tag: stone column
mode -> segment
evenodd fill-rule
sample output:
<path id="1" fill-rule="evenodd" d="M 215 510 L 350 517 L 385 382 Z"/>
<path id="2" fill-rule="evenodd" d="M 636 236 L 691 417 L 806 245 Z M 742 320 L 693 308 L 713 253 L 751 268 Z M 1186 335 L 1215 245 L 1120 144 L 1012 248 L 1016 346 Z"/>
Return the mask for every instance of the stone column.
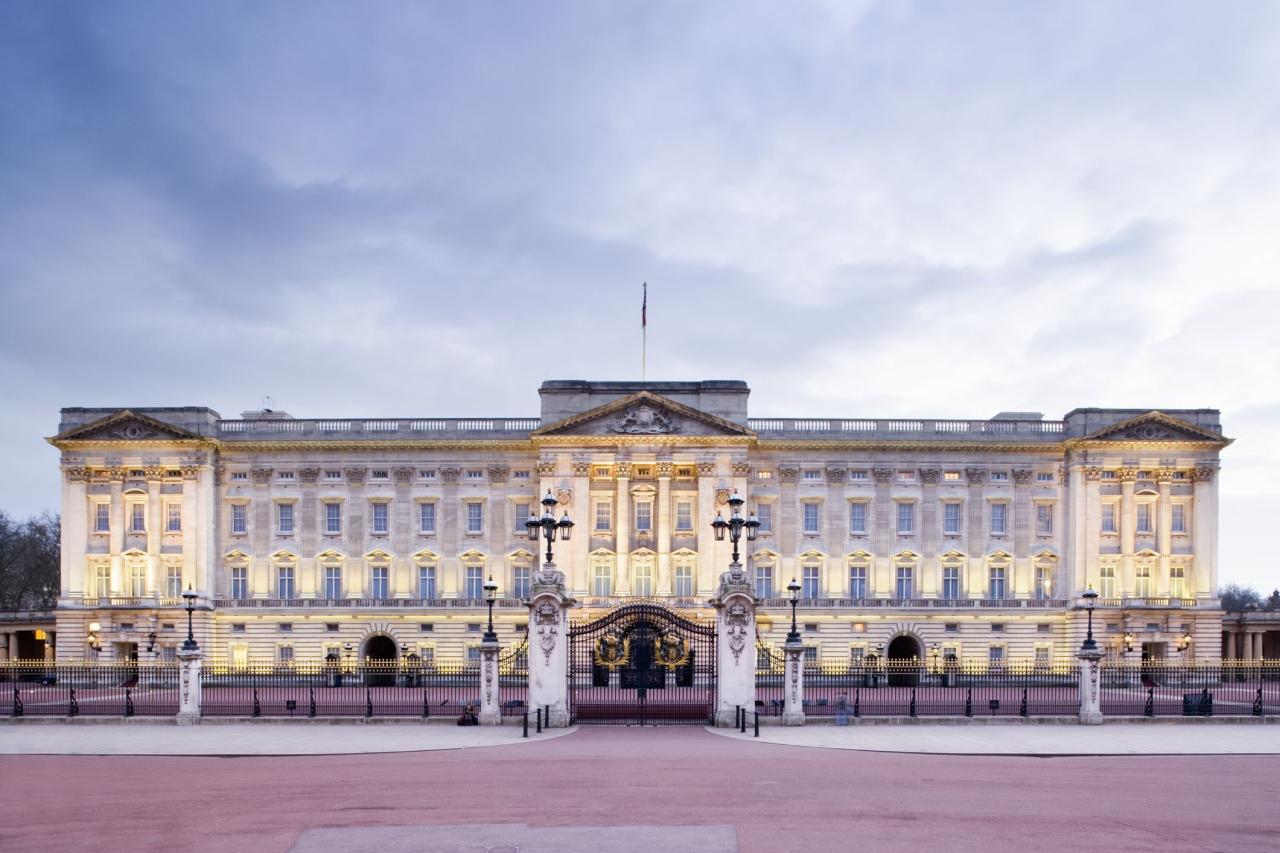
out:
<path id="1" fill-rule="evenodd" d="M 728 571 L 721 574 L 718 593 L 709 603 L 716 609 L 717 635 L 717 704 L 714 723 L 719 727 L 734 726 L 737 707 L 755 711 L 755 674 L 756 668 L 755 635 L 756 600 L 749 575 L 739 564 L 733 564 Z"/>
<path id="2" fill-rule="evenodd" d="M 895 505 L 891 500 L 890 486 L 895 470 L 887 467 L 877 467 L 872 470 L 874 480 L 872 550 L 874 554 L 874 579 L 872 596 L 895 598 L 896 592 L 892 555 L 896 538 L 897 523 Z"/>
<path id="3" fill-rule="evenodd" d="M 805 716 L 803 708 L 804 692 L 804 667 L 803 663 L 804 643 L 798 639 L 793 642 L 789 640 L 783 646 L 785 657 L 785 687 L 784 710 L 781 724 L 788 726 L 799 726 L 805 724 Z"/>
<path id="4" fill-rule="evenodd" d="M 712 589 L 715 576 L 715 542 L 711 524 L 715 516 L 714 467 L 714 462 L 704 460 L 696 463 L 698 475 L 697 485 L 696 536 L 698 555 L 698 578 L 695 587 L 700 590 Z"/>
<path id="5" fill-rule="evenodd" d="M 920 512 L 920 527 L 918 533 L 921 553 L 919 585 L 919 592 L 922 596 L 941 597 L 941 568 L 939 556 L 942 550 L 941 525 L 938 518 L 939 501 L 938 496 L 938 485 L 942 469 L 934 468 L 920 468 L 918 474 L 922 489 Z"/>
<path id="6" fill-rule="evenodd" d="M 1033 469 L 1014 468 L 1012 472 L 1013 486 L 1013 496 L 1010 505 L 1013 516 L 1011 522 L 1013 559 L 1010 567 L 1012 575 L 1007 579 L 1006 598 L 1031 598 L 1035 587 L 1030 556 L 1035 533 L 1036 511 L 1032 498 Z"/>
<path id="7" fill-rule="evenodd" d="M 571 461 L 574 519 L 580 525 L 578 534 L 570 540 L 572 544 L 569 549 L 570 559 L 567 576 L 568 589 L 588 596 L 591 591 L 590 563 L 589 556 L 591 539 L 594 534 L 595 508 L 591 493 L 590 481 L 591 461 Z"/>
<path id="8" fill-rule="evenodd" d="M 1236 635 L 1234 630 L 1228 629 L 1226 633 L 1226 652 L 1225 657 L 1228 661 L 1236 659 Z"/>
<path id="9" fill-rule="evenodd" d="M 1217 555 L 1218 523 L 1217 494 L 1213 478 L 1216 468 L 1210 465 L 1202 465 L 1194 468 L 1193 539 L 1194 562 L 1192 567 L 1193 579 L 1188 585 L 1194 597 L 1213 597 L 1217 588 Z"/>
<path id="10" fill-rule="evenodd" d="M 461 467 L 450 465 L 441 467 L 438 472 L 443 485 L 437 513 L 437 528 L 440 546 L 440 558 L 437 565 L 437 596 L 441 598 L 462 598 L 464 594 L 464 584 L 459 556 L 462 550 L 462 530 L 467 521 L 461 503 L 458 483 L 461 475 Z M 354 503 L 355 497 L 348 501 L 348 506 Z M 546 492 L 539 492 L 539 498 Z"/>
<path id="11" fill-rule="evenodd" d="M 9 652 L 9 633 L 0 633 L 0 662 L 6 662 L 11 659 Z"/>
<path id="12" fill-rule="evenodd" d="M 1170 592 L 1170 559 L 1172 548 L 1172 517 L 1171 484 L 1174 471 L 1170 468 L 1160 468 L 1156 472 L 1158 495 L 1156 510 L 1156 529 L 1157 533 L 1156 546 L 1159 555 L 1158 560 L 1157 575 L 1154 586 L 1154 595 L 1158 597 L 1168 596 Z"/>
<path id="13" fill-rule="evenodd" d="M 988 533 L 985 524 L 985 504 L 983 491 L 989 472 L 982 468 L 966 468 L 965 472 L 968 488 L 966 500 L 966 532 L 964 549 L 968 557 L 968 576 L 966 580 L 965 589 L 969 598 L 984 598 L 987 593 L 987 579 L 985 571 L 985 556 Z"/>
<path id="14" fill-rule="evenodd" d="M 202 652 L 198 649 L 191 650 L 181 649 L 177 652 L 180 680 L 179 710 L 176 720 L 179 724 L 195 724 L 200 721 L 201 709 Z"/>
<path id="15" fill-rule="evenodd" d="M 798 498 L 798 480 L 801 475 L 800 468 L 788 464 L 779 466 L 780 495 L 774 520 L 779 532 L 777 540 L 780 554 L 775 570 L 774 585 L 774 596 L 779 596 L 791 577 L 796 575 L 798 570 L 796 556 L 800 551 L 803 540 L 801 510 Z"/>
<path id="16" fill-rule="evenodd" d="M 673 531 L 670 486 L 673 464 L 669 461 L 658 461 L 656 465 L 657 482 L 656 533 L 657 567 L 657 577 L 655 581 L 655 591 L 658 596 L 672 595 L 671 561 L 670 556 Z"/>
<path id="17" fill-rule="evenodd" d="M 1065 591 L 1069 597 L 1076 595 L 1091 587 L 1096 591 L 1101 589 L 1100 563 L 1101 507 L 1100 480 L 1102 469 L 1097 466 L 1079 469 L 1072 479 L 1073 488 L 1079 488 L 1077 484 L 1083 473 L 1082 506 L 1080 500 L 1073 504 L 1081 514 L 1067 522 L 1076 528 L 1074 537 L 1078 550 L 1073 562 L 1068 562 L 1068 570 L 1074 572 L 1077 581 L 1074 587 Z"/>
<path id="18" fill-rule="evenodd" d="M 1119 586 L 1118 592 L 1121 598 L 1133 597 L 1135 588 L 1135 575 L 1134 562 L 1136 531 L 1136 504 L 1134 495 L 1137 470 L 1133 468 L 1122 468 L 1116 472 L 1121 481 L 1120 544 L 1121 556 Z"/>
<path id="19" fill-rule="evenodd" d="M 547 706 L 549 712 L 547 726 L 562 727 L 570 725 L 567 700 L 569 656 L 568 651 L 568 609 L 578 602 L 566 593 L 564 574 L 555 568 L 554 563 L 546 563 L 533 575 L 529 602 L 530 616 L 528 631 L 529 644 L 528 659 L 528 693 L 530 710 Z"/>
<path id="20" fill-rule="evenodd" d="M 1103 716 L 1100 709 L 1100 661 L 1104 653 L 1096 648 L 1091 649 L 1082 647 L 1077 656 L 1079 663 L 1079 720 L 1081 724 L 1094 725 L 1103 723 Z"/>
<path id="21" fill-rule="evenodd" d="M 162 533 L 167 525 L 165 506 L 161 494 L 163 471 L 162 466 L 146 466 L 147 493 L 147 528 L 146 532 L 147 554 L 146 564 L 147 576 L 144 585 L 144 595 L 153 596 L 164 586 L 160 578 L 162 568 L 161 553 Z"/>
<path id="22" fill-rule="evenodd" d="M 45 663 L 53 663 L 55 659 L 55 647 L 52 633 L 47 633 L 47 638 L 44 644 L 43 651 L 43 659 Z M 159 660 L 158 649 L 153 659 Z"/>
<path id="23" fill-rule="evenodd" d="M 480 687 L 481 702 L 478 717 L 481 725 L 496 726 L 501 724 L 498 656 L 500 647 L 496 638 L 491 640 L 483 640 L 480 645 L 481 660 Z"/>
<path id="24" fill-rule="evenodd" d="M 108 595 L 119 595 L 124 586 L 122 550 L 124 550 L 126 517 L 123 499 L 123 484 L 124 470 L 120 468 L 108 468 L 110 478 L 109 545 L 111 576 Z"/>
<path id="25" fill-rule="evenodd" d="M 628 560 L 631 548 L 631 509 L 629 487 L 631 463 L 626 461 L 615 462 L 616 482 L 616 496 L 617 516 L 615 525 L 616 535 L 615 545 L 616 557 L 616 574 L 613 591 L 614 595 L 626 595 L 630 592 Z"/>
<path id="26" fill-rule="evenodd" d="M 15 661 L 19 660 L 19 634 L 15 631 L 8 634 L 8 654 L 9 660 Z"/>

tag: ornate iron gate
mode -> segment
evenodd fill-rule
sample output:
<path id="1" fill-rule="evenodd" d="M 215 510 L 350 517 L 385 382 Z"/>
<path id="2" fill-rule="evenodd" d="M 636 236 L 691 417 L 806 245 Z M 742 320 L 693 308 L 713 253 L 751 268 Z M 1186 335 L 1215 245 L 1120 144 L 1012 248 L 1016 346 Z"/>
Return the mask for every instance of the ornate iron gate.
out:
<path id="1" fill-rule="evenodd" d="M 705 724 L 713 722 L 716 697 L 716 625 L 691 620 L 659 604 L 640 602 L 621 606 L 593 620 L 571 623 L 569 634 L 568 696 L 571 722 L 583 724 L 649 725 L 670 724 Z"/>

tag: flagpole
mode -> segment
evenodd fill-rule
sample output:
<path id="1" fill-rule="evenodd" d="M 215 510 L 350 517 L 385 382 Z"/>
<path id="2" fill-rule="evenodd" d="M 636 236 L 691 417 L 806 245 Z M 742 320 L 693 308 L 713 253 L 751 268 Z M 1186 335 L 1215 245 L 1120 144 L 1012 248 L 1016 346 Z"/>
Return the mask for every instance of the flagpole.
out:
<path id="1" fill-rule="evenodd" d="M 643 285 L 642 314 L 642 382 L 647 380 L 646 374 L 647 370 L 647 281 Z"/>

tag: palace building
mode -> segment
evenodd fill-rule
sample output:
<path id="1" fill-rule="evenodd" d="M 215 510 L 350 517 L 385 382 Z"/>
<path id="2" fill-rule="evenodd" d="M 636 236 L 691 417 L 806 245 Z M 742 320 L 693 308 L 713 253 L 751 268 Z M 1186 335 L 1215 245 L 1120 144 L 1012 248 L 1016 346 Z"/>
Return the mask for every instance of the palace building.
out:
<path id="1" fill-rule="evenodd" d="M 756 540 L 740 544 L 759 599 L 759 636 L 779 644 L 790 626 L 789 582 L 798 582 L 801 631 L 810 659 L 847 662 L 865 655 L 1049 662 L 1072 656 L 1085 634 L 1084 589 L 1099 592 L 1094 627 L 1109 657 L 1134 659 L 1218 659 L 1222 648 L 1222 616 L 1217 598 L 1217 470 L 1225 439 L 1217 410 L 1077 409 L 1054 421 L 1035 413 L 1001 413 L 990 419 L 753 418 L 746 382 L 544 382 L 540 417 L 305 419 L 263 410 L 227 420 L 208 408 L 66 408 L 52 444 L 62 452 L 62 587 L 56 615 L 57 659 L 168 659 L 187 632 L 181 591 L 199 591 L 194 635 L 210 656 L 227 663 L 282 662 L 345 654 L 370 659 L 458 660 L 476 655 L 487 612 L 483 586 L 491 576 L 499 588 L 494 620 L 503 645 L 518 643 L 530 620 L 524 600 L 546 543 L 530 542 L 525 523 L 549 493 L 574 522 L 571 539 L 553 544 L 579 619 L 635 599 L 659 599 L 697 619 L 712 615 L 707 602 L 731 560 L 730 542 L 716 541 L 711 524 L 736 491 L 760 521 Z"/>

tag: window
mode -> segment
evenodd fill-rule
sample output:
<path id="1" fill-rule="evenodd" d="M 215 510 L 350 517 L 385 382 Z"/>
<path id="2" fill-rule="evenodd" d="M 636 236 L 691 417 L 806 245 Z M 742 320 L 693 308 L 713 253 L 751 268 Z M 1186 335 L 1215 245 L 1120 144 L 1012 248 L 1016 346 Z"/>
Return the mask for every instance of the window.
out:
<path id="1" fill-rule="evenodd" d="M 959 567 L 953 566 L 943 567 L 942 590 L 942 597 L 945 599 L 954 600 L 960 598 L 960 571 Z"/>
<path id="2" fill-rule="evenodd" d="M 1135 587 L 1134 592 L 1136 597 L 1141 598 L 1145 598 L 1151 596 L 1151 570 L 1149 566 L 1138 566 L 1135 571 Z"/>
<path id="3" fill-rule="evenodd" d="M 464 594 L 466 598 L 474 600 L 480 600 L 484 598 L 484 585 L 483 568 L 479 566 L 468 566 L 465 571 L 465 585 Z"/>
<path id="4" fill-rule="evenodd" d="M 233 481 L 248 481 L 248 472 L 232 472 L 229 478 Z"/>
<path id="5" fill-rule="evenodd" d="M 1170 576 L 1169 593 L 1172 598 L 1186 598 L 1185 568 L 1181 566 L 1172 566 L 1170 569 Z"/>
<path id="6" fill-rule="evenodd" d="M 959 623 L 944 623 L 944 632 L 949 633 L 958 633 L 960 629 Z"/>
<path id="7" fill-rule="evenodd" d="M 277 597 L 281 599 L 292 599 L 294 596 L 294 568 L 291 566 L 280 566 L 278 569 Z"/>
<path id="8" fill-rule="evenodd" d="M 820 505 L 816 503 L 805 503 L 803 506 L 803 532 L 809 534 L 815 534 L 820 532 Z"/>
<path id="9" fill-rule="evenodd" d="M 1171 532 L 1177 534 L 1182 534 L 1187 532 L 1186 517 L 1186 506 L 1183 504 L 1175 504 L 1170 508 L 1172 509 L 1171 526 Z"/>
<path id="10" fill-rule="evenodd" d="M 385 502 L 376 502 L 371 505 L 372 515 L 372 521 L 371 532 L 376 535 L 381 534 L 387 534 L 389 531 L 389 504 Z"/>
<path id="11" fill-rule="evenodd" d="M 480 469 L 468 469 L 466 472 L 467 479 L 478 480 L 482 479 L 484 472 Z"/>
<path id="12" fill-rule="evenodd" d="M 593 580 L 592 593 L 596 596 L 608 596 L 612 594 L 612 587 L 611 570 L 609 566 L 605 565 L 595 565 L 593 573 Z"/>
<path id="13" fill-rule="evenodd" d="M 989 646 L 989 664 L 997 666 L 1004 664 L 1004 646 Z"/>
<path id="14" fill-rule="evenodd" d="M 419 532 L 425 534 L 434 534 L 436 531 L 436 504 L 432 502 L 419 503 Z"/>
<path id="15" fill-rule="evenodd" d="M 94 507 L 94 532 L 99 533 L 108 533 L 110 529 L 109 510 L 109 505 L 106 503 L 96 503 Z"/>
<path id="16" fill-rule="evenodd" d="M 652 565 L 644 564 L 639 564 L 634 567 L 632 582 L 632 594 L 638 596 L 647 597 L 652 596 L 653 592 Z"/>
<path id="17" fill-rule="evenodd" d="M 820 593 L 820 578 L 819 580 L 820 567 L 815 565 L 808 565 L 803 567 L 802 572 L 802 584 L 801 597 L 807 599 L 814 599 L 819 597 Z"/>
<path id="18" fill-rule="evenodd" d="M 146 565 L 134 565 L 130 567 L 130 595 L 135 598 L 139 598 L 145 596 L 146 592 Z"/>
<path id="19" fill-rule="evenodd" d="M 278 530 L 280 534 L 292 534 L 294 531 L 294 505 L 287 503 L 278 504 L 277 510 L 278 516 Z"/>
<path id="20" fill-rule="evenodd" d="M 1116 471 L 1112 470 L 1101 471 L 1100 478 L 1104 480 L 1112 480 L 1116 479 Z"/>
<path id="21" fill-rule="evenodd" d="M 990 629 L 992 632 L 996 632 L 1003 633 L 1005 630 L 1005 625 L 1002 623 L 993 623 L 990 625 Z"/>
<path id="22" fill-rule="evenodd" d="M 1116 519 L 1116 505 L 1113 503 L 1104 503 L 1101 508 L 1101 524 L 1100 531 L 1104 534 L 1114 534 L 1117 532 Z"/>
<path id="23" fill-rule="evenodd" d="M 1053 506 L 1050 504 L 1036 504 L 1036 535 L 1045 536 L 1053 535 Z"/>
<path id="24" fill-rule="evenodd" d="M 181 518 L 182 520 L 181 504 L 173 502 L 166 504 L 166 522 L 165 529 L 167 533 L 180 533 L 182 529 Z"/>
<path id="25" fill-rule="evenodd" d="M 676 506 L 676 519 L 675 528 L 677 531 L 686 532 L 692 531 L 693 527 L 692 512 L 692 501 L 677 501 Z"/>
<path id="26" fill-rule="evenodd" d="M 915 505 L 911 502 L 899 502 L 897 505 L 897 530 L 899 535 L 911 535 L 914 531 L 914 513 Z"/>
<path id="27" fill-rule="evenodd" d="M 473 534 L 482 533 L 484 517 L 483 512 L 484 508 L 483 504 L 476 502 L 471 502 L 467 504 L 467 532 Z"/>
<path id="28" fill-rule="evenodd" d="M 944 481 L 957 482 L 961 480 L 961 472 L 957 470 L 949 470 L 944 472 L 943 477 Z"/>
<path id="29" fill-rule="evenodd" d="M 517 533 L 521 533 L 526 532 L 526 524 L 530 515 L 530 503 L 526 501 L 521 501 L 514 504 L 514 509 L 515 521 L 514 528 Z"/>
<path id="30" fill-rule="evenodd" d="M 868 480 L 868 471 L 861 469 L 857 470 L 851 470 L 849 473 L 849 477 L 851 481 L 864 481 Z"/>
<path id="31" fill-rule="evenodd" d="M 944 534 L 949 535 L 959 535 L 961 531 L 961 504 L 954 502 L 944 503 Z"/>
<path id="32" fill-rule="evenodd" d="M 1050 660 L 1051 647 L 1046 645 L 1036 645 L 1035 652 L 1034 662 L 1036 666 L 1041 667 L 1049 666 Z"/>
<path id="33" fill-rule="evenodd" d="M 897 482 L 908 483 L 915 481 L 915 472 L 911 470 L 899 470 L 896 475 Z"/>
<path id="34" fill-rule="evenodd" d="M 292 664 L 294 661 L 294 650 L 292 646 L 286 645 L 282 645 L 277 648 L 278 662 L 284 664 Z"/>
<path id="35" fill-rule="evenodd" d="M 512 471 L 512 475 L 513 479 L 520 480 L 526 480 L 531 479 L 531 471 L 526 469 Z"/>
<path id="36" fill-rule="evenodd" d="M 1034 590 L 1033 592 L 1036 599 L 1043 600 L 1051 597 L 1052 587 L 1052 568 L 1048 566 L 1036 566 L 1035 571 Z"/>
<path id="37" fill-rule="evenodd" d="M 1136 508 L 1137 512 L 1136 517 L 1136 532 L 1139 534 L 1149 534 L 1152 532 L 1151 513 L 1152 504 L 1145 502 L 1137 504 Z"/>
<path id="38" fill-rule="evenodd" d="M 1037 482 L 1053 482 L 1054 476 L 1052 472 L 1037 472 L 1036 477 Z"/>
<path id="39" fill-rule="evenodd" d="M 291 482 L 295 480 L 295 474 L 291 471 L 281 471 L 276 473 L 278 481 Z"/>
<path id="40" fill-rule="evenodd" d="M 389 567 L 384 565 L 379 565 L 371 567 L 371 598 L 378 600 L 388 599 L 389 595 Z"/>
<path id="41" fill-rule="evenodd" d="M 436 471 L 433 469 L 420 469 L 418 472 L 419 479 L 424 480 L 432 480 L 436 478 Z"/>
<path id="42" fill-rule="evenodd" d="M 283 633 L 292 633 L 293 629 L 292 623 L 280 623 L 278 626 L 279 631 Z"/>
<path id="43" fill-rule="evenodd" d="M 900 566 L 897 568 L 895 593 L 897 598 L 902 599 L 908 599 L 913 597 L 913 567 L 909 566 Z"/>
<path id="44" fill-rule="evenodd" d="M 680 565 L 675 568 L 674 583 L 674 587 L 673 591 L 676 596 L 688 597 L 694 595 L 692 566 L 686 565 Z"/>
<path id="45" fill-rule="evenodd" d="M 328 481 L 340 481 L 342 478 L 342 472 L 339 470 L 330 470 L 324 470 L 324 479 Z"/>
<path id="46" fill-rule="evenodd" d="M 479 663 L 481 659 L 481 649 L 477 646 L 469 646 L 466 651 L 466 659 L 468 663 Z"/>
<path id="47" fill-rule="evenodd" d="M 1007 513 L 1008 505 L 1004 503 L 993 503 L 991 506 L 991 520 L 990 531 L 992 536 L 1004 536 L 1007 532 Z"/>
<path id="48" fill-rule="evenodd" d="M 531 575 L 529 566 L 515 566 L 512 571 L 512 584 L 511 593 L 515 598 L 526 599 L 531 595 Z"/>
<path id="49" fill-rule="evenodd" d="M 1116 595 L 1115 566 L 1102 566 L 1100 569 L 1100 588 L 1099 593 L 1101 598 L 1106 599 L 1114 599 Z"/>
<path id="50" fill-rule="evenodd" d="M 182 569 L 180 566 L 168 566 L 166 573 L 166 597 L 173 599 L 180 598 L 183 589 L 182 582 L 183 582 Z"/>
<path id="51" fill-rule="evenodd" d="M 760 522 L 759 533 L 767 533 L 772 532 L 773 528 L 772 522 L 773 518 L 773 503 L 760 503 L 757 508 L 757 517 Z"/>
<path id="52" fill-rule="evenodd" d="M 248 598 L 247 580 L 247 567 L 233 567 L 231 570 L 231 597 L 234 599 L 244 599 Z"/>
<path id="53" fill-rule="evenodd" d="M 336 502 L 330 502 L 324 504 L 325 512 L 325 533 L 333 535 L 340 534 L 342 529 L 341 520 L 341 504 Z"/>
<path id="54" fill-rule="evenodd" d="M 772 470 L 760 470 L 756 472 L 757 478 L 763 480 L 771 479 L 773 475 Z M 691 469 L 677 469 L 677 476 L 682 476 L 679 472 L 682 470 L 693 470 Z M 686 476 L 692 477 L 692 472 Z"/>
<path id="55" fill-rule="evenodd" d="M 867 598 L 867 568 L 864 566 L 851 566 L 849 570 L 849 596 L 853 599 L 863 599 Z"/>
<path id="56" fill-rule="evenodd" d="M 594 528 L 596 531 L 607 532 L 611 529 L 611 505 L 609 501 L 597 501 L 595 504 L 595 517 Z"/>
<path id="57" fill-rule="evenodd" d="M 804 479 L 810 481 L 816 481 L 821 479 L 822 475 L 821 471 L 813 469 L 808 469 L 803 472 Z"/>
<path id="58" fill-rule="evenodd" d="M 1008 473 L 1001 471 L 994 471 L 990 473 L 990 479 L 995 482 L 1008 481 Z"/>
<path id="59" fill-rule="evenodd" d="M 130 506 L 130 522 L 129 529 L 131 533 L 145 533 L 145 506 L 140 503 L 132 503 Z"/>
<path id="60" fill-rule="evenodd" d="M 242 535 L 247 533 L 247 506 L 244 504 L 233 504 L 231 507 L 231 533 L 234 535 Z"/>
<path id="61" fill-rule="evenodd" d="M 436 599 L 436 570 L 434 566 L 428 565 L 418 566 L 418 585 L 417 594 L 419 599 Z"/>
<path id="62" fill-rule="evenodd" d="M 774 590 L 773 582 L 774 578 L 774 571 L 772 566 L 758 566 L 756 569 L 756 595 L 760 598 L 773 598 Z"/>
<path id="63" fill-rule="evenodd" d="M 992 566 L 989 570 L 989 581 L 988 598 L 993 599 L 1003 599 L 1006 597 L 1005 572 L 1005 568 L 1001 566 Z"/>
<path id="64" fill-rule="evenodd" d="M 324 598 L 332 600 L 342 598 L 342 570 L 340 566 L 326 566 L 324 570 Z"/>
<path id="65" fill-rule="evenodd" d="M 851 535 L 865 535 L 867 531 L 867 504 L 864 502 L 854 502 L 850 504 L 850 531 Z"/>
<path id="66" fill-rule="evenodd" d="M 652 530 L 652 502 L 648 501 L 637 501 L 635 508 L 635 529 L 639 532 L 646 532 Z"/>
<path id="67" fill-rule="evenodd" d="M 105 598 L 110 597 L 111 575 L 110 565 L 98 565 L 95 570 L 95 591 L 98 598 Z"/>

